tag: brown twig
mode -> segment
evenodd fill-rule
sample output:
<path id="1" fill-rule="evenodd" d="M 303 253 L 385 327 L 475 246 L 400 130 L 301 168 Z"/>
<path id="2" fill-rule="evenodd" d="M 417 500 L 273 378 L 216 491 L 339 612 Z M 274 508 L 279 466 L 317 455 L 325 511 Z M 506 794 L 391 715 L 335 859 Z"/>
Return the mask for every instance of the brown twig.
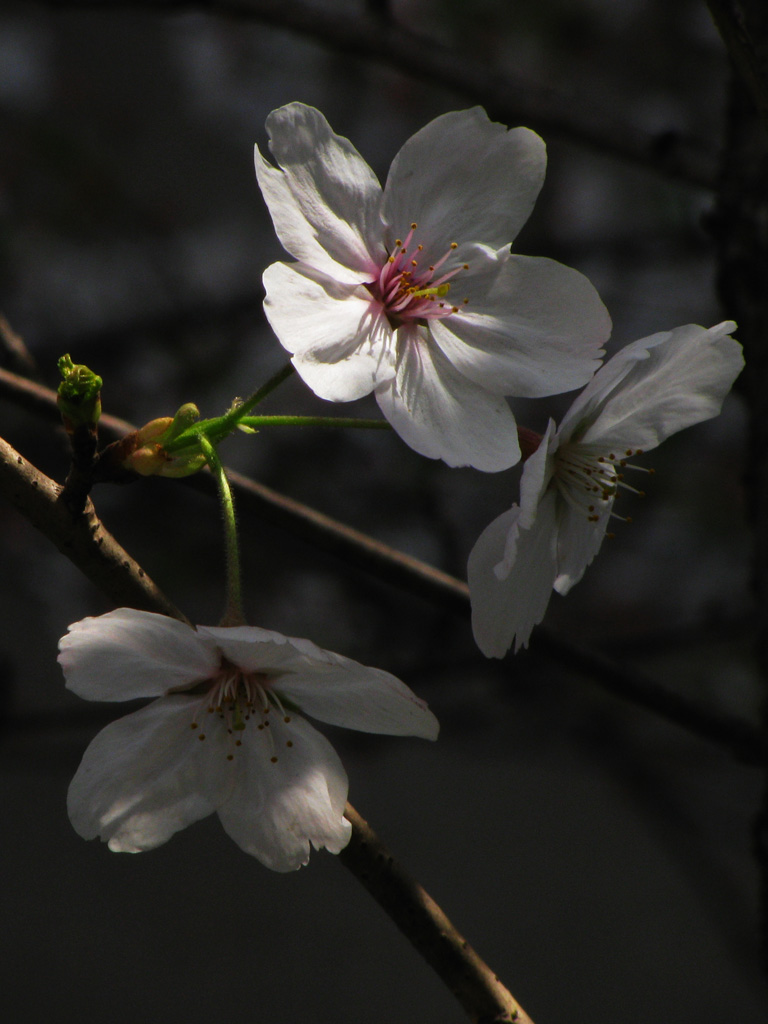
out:
<path id="1" fill-rule="evenodd" d="M 9 500 L 31 523 L 52 540 L 59 550 L 83 571 L 100 590 L 116 604 L 160 612 L 184 620 L 183 615 L 162 593 L 145 572 L 117 542 L 98 519 L 90 500 L 81 515 L 73 515 L 71 507 L 61 499 L 62 487 L 37 469 L 0 437 L 0 494 Z"/>
<path id="2" fill-rule="evenodd" d="M 381 580 L 466 617 L 469 611 L 469 593 L 466 583 L 235 471 L 228 470 L 241 514 L 250 512 Z M 667 688 L 641 672 L 627 668 L 603 654 L 581 646 L 544 627 L 537 628 L 530 653 L 549 657 L 621 698 L 657 714 L 699 736 L 723 746 L 744 764 L 763 764 L 768 758 L 768 739 L 751 723 Z M 53 392 L 0 369 L 0 395 L 52 420 L 58 419 Z M 100 423 L 103 432 L 118 438 L 136 428 L 124 421 L 103 413 Z M 185 483 L 214 496 L 216 486 L 206 473 L 186 478 Z"/>
<path id="3" fill-rule="evenodd" d="M 10 369 L 28 377 L 37 377 L 37 367 L 34 359 L 20 336 L 14 332 L 6 318 L 0 313 L 0 349 L 3 355 L 2 361 L 7 364 Z"/>
<path id="4" fill-rule="evenodd" d="M 530 1018 L 505 987 L 461 935 L 427 892 L 404 871 L 368 824 L 348 803 L 344 814 L 353 826 L 352 840 L 338 857 L 358 879 L 443 980 L 475 1024 L 532 1023 Z"/>
<path id="5" fill-rule="evenodd" d="M 609 117 L 604 109 L 596 113 L 574 102 L 574 97 L 521 76 L 495 74 L 487 65 L 397 24 L 370 13 L 340 15 L 338 11 L 298 0 L 166 0 L 43 0 L 46 6 L 58 9 L 116 10 L 121 6 L 170 14 L 194 10 L 213 15 L 270 25 L 316 39 L 328 47 L 353 57 L 379 60 L 416 79 L 443 86 L 485 106 L 491 116 L 509 124 L 526 123 L 540 131 L 556 135 L 651 170 L 704 188 L 713 188 L 716 180 L 716 152 L 707 142 L 687 139 L 670 132 L 650 133 L 628 123 L 619 113 Z"/>

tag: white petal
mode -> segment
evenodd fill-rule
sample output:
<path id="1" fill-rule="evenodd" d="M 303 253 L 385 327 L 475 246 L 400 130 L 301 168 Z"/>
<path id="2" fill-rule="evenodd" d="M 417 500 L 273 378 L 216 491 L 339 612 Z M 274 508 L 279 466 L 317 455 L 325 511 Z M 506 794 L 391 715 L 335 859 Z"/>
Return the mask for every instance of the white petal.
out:
<path id="1" fill-rule="evenodd" d="M 245 672 L 261 672 L 272 675 L 282 675 L 289 672 L 301 672 L 316 665 L 332 665 L 345 660 L 339 655 L 324 650 L 308 640 L 304 639 L 287 637 L 277 632 L 256 627 L 244 626 L 223 627 L 198 626 L 200 632 L 212 638 L 226 658 Z"/>
<path id="2" fill-rule="evenodd" d="M 153 848 L 165 842 L 176 832 L 215 810 L 218 778 L 211 770 L 211 752 L 190 727 L 199 698 L 175 696 L 157 700 L 148 706 L 109 725 L 98 734 L 88 747 L 68 791 L 68 810 L 73 826 L 87 840 L 99 836 L 116 852 L 139 852 Z M 222 753 L 222 766 L 227 764 Z"/>
<path id="3" fill-rule="evenodd" d="M 520 501 L 521 511 L 520 526 L 524 529 L 530 528 L 538 513 L 539 504 L 553 474 L 553 455 L 559 445 L 555 422 L 550 418 L 547 428 L 536 451 L 531 454 L 524 464 L 520 485 Z"/>
<path id="4" fill-rule="evenodd" d="M 214 644 L 186 624 L 166 616 L 128 608 L 121 608 L 98 617 L 90 617 L 69 626 L 69 633 L 60 639 L 58 660 L 64 672 L 67 687 L 85 699 L 115 701 L 157 696 L 211 677 L 219 667 L 219 657 Z"/>
<path id="5" fill-rule="evenodd" d="M 519 522 L 520 509 L 515 506 L 491 523 L 481 535 L 469 556 L 468 579 L 472 611 L 472 630 L 478 646 L 487 657 L 502 658 L 514 642 L 516 651 L 526 646 L 534 626 L 542 620 L 549 602 L 556 573 L 557 532 L 555 514 L 555 494 L 549 493 L 542 499 L 536 519 L 530 529 L 521 529 Z M 501 561 L 510 542 L 510 533 L 515 546 L 515 559 L 506 578 L 500 579 L 494 570 Z"/>
<path id="6" fill-rule="evenodd" d="M 504 125 L 489 120 L 482 108 L 476 107 L 469 110 L 447 113 L 433 120 L 406 142 L 392 163 L 384 191 L 383 215 L 393 235 L 405 236 L 412 222 L 418 222 L 418 241 L 425 245 L 424 259 L 438 259 L 452 242 L 482 241 L 495 248 L 510 244 L 530 214 L 544 179 L 546 160 L 545 145 L 538 135 L 526 128 L 507 129 Z"/>
<path id="7" fill-rule="evenodd" d="M 436 739 L 439 727 L 437 721 L 424 702 L 396 677 L 382 670 L 365 666 L 343 656 L 323 649 L 308 640 L 288 637 L 254 627 L 201 627 L 200 631 L 215 639 L 226 658 L 245 671 L 259 671 L 277 676 L 272 687 L 307 714 L 320 721 L 366 732 L 396 735 L 410 735 Z"/>
<path id="8" fill-rule="evenodd" d="M 335 654 L 333 664 L 316 663 L 302 673 L 285 675 L 276 681 L 274 688 L 293 702 L 305 713 L 320 721 L 364 732 L 404 736 L 417 736 L 433 740 L 437 738 L 439 727 L 437 720 L 425 703 L 397 678 L 382 670 L 361 665 L 354 661 Z"/>
<path id="9" fill-rule="evenodd" d="M 559 507 L 558 540 L 558 574 L 553 586 L 561 595 L 565 595 L 582 577 L 585 571 L 601 547 L 609 520 L 611 507 L 603 511 L 597 522 L 590 522 L 584 512 L 572 509 L 561 503 Z"/>
<path id="10" fill-rule="evenodd" d="M 416 451 L 429 458 L 441 458 L 450 466 L 471 466 L 484 471 L 493 472 L 509 468 L 519 460 L 520 454 L 514 418 L 505 400 L 482 389 L 457 372 L 442 353 L 423 332 L 403 327 L 398 332 L 399 363 L 396 378 L 376 389 L 376 398 L 382 412 L 405 442 Z"/>
<path id="11" fill-rule="evenodd" d="M 381 187 L 374 173 L 349 141 L 333 132 L 325 117 L 316 109 L 300 103 L 291 103 L 272 112 L 265 123 L 270 137 L 270 148 L 282 170 L 283 182 L 277 177 L 280 173 L 264 162 L 257 150 L 256 165 L 257 175 L 281 242 L 292 255 L 329 272 L 322 251 L 336 263 L 354 272 L 339 280 L 371 280 L 386 256 L 382 242 L 383 231 L 380 217 Z"/>
<path id="12" fill-rule="evenodd" d="M 282 346 L 293 354 L 293 362 L 302 378 L 319 397 L 333 401 L 351 401 L 370 393 L 376 385 L 388 379 L 394 374 L 392 349 L 392 331 L 381 307 L 363 286 L 341 284 L 315 273 L 303 265 L 276 263 L 267 268 L 263 276 L 266 292 L 265 313 Z"/>
<path id="13" fill-rule="evenodd" d="M 577 271 L 549 259 L 511 256 L 495 266 L 487 261 L 473 278 L 471 263 L 466 279 L 460 276 L 455 279 L 456 296 L 467 294 L 471 301 L 454 315 L 432 322 L 433 336 L 451 362 L 466 376 L 494 393 L 526 397 L 541 397 L 568 391 L 585 384 L 596 370 L 603 352 L 601 347 L 610 334 L 611 320 L 593 285 Z"/>
<path id="14" fill-rule="evenodd" d="M 278 871 L 295 870 L 308 862 L 311 845 L 338 853 L 349 842 L 351 827 L 343 816 L 348 788 L 347 776 L 337 755 L 329 742 L 300 717 L 292 716 L 288 725 L 275 718 L 268 728 L 259 731 L 248 726 L 244 734 L 243 745 L 235 756 L 236 784 L 229 799 L 217 809 L 223 827 L 244 851 L 256 857 L 269 868 Z"/>
<path id="15" fill-rule="evenodd" d="M 583 445 L 598 446 L 603 453 L 612 448 L 630 447 L 650 450 L 673 433 L 718 414 L 723 400 L 743 367 L 742 347 L 728 333 L 736 328 L 731 321 L 709 329 L 693 325 L 677 328 L 667 334 L 636 342 L 614 356 L 621 369 L 627 362 L 631 366 L 608 395 L 602 394 L 597 417 L 579 440 Z M 602 383 L 599 373 L 594 382 L 596 394 Z"/>

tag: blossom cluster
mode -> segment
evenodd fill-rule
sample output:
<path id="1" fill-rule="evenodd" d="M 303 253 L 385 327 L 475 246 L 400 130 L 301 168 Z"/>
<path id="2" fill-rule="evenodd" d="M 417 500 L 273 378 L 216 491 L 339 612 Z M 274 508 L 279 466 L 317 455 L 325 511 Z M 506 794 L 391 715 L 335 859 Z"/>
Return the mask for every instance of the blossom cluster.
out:
<path id="1" fill-rule="evenodd" d="M 426 457 L 494 473 L 524 461 L 519 500 L 485 529 L 468 558 L 473 633 L 483 654 L 495 658 L 526 645 L 554 590 L 564 595 L 579 581 L 604 540 L 616 496 L 640 457 L 676 431 L 716 415 L 744 360 L 730 320 L 708 329 L 691 324 L 634 341 L 601 365 L 612 322 L 594 287 L 582 274 L 555 261 L 513 253 L 510 246 L 531 212 L 545 177 L 545 144 L 533 131 L 492 123 L 481 108 L 443 114 L 414 135 L 396 155 L 383 188 L 357 150 L 313 107 L 294 102 L 271 113 L 266 123 L 274 165 L 256 148 L 256 174 L 279 240 L 293 261 L 274 263 L 264 273 L 266 317 L 302 379 L 322 399 L 346 403 L 372 393 L 383 415 L 407 444 Z M 86 838 L 100 836 L 116 851 L 138 852 L 156 847 L 186 825 L 215 812 L 238 845 L 276 871 L 306 864 L 311 846 L 339 853 L 350 837 L 344 813 L 349 781 L 334 749 L 302 716 L 363 731 L 436 739 L 435 715 L 398 678 L 299 640 L 247 625 L 196 627 L 148 612 L 120 609 L 73 624 L 60 644 L 60 661 L 70 690 L 89 700 L 152 699 L 150 704 L 105 728 L 89 746 L 68 793 L 73 827 Z M 507 399 L 544 397 L 583 388 L 557 426 L 551 419 L 543 437 L 517 425 Z M 167 458 L 161 444 L 147 447 L 174 427 L 168 418 L 134 444 L 150 473 Z"/>

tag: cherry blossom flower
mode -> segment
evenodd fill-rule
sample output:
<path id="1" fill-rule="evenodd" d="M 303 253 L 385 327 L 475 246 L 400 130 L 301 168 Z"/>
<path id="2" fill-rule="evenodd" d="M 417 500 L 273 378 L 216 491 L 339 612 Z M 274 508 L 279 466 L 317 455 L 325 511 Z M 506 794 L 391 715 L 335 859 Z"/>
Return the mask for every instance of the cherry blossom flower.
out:
<path id="1" fill-rule="evenodd" d="M 514 642 L 516 650 L 527 645 L 533 627 L 543 619 L 553 588 L 563 596 L 578 582 L 601 546 L 619 488 L 635 489 L 624 481 L 629 470 L 642 468 L 628 463 L 679 430 L 717 415 L 723 400 L 743 366 L 742 346 L 729 336 L 736 324 L 727 321 L 708 330 L 693 324 L 644 338 L 623 348 L 606 363 L 570 407 L 557 430 L 552 420 L 525 463 L 520 488 L 521 500 L 487 527 L 471 551 L 468 568 L 474 639 L 487 657 L 502 657 Z"/>
<path id="2" fill-rule="evenodd" d="M 332 745 L 301 716 L 300 710 L 324 722 L 367 732 L 436 738 L 439 724 L 423 702 L 394 676 L 321 649 L 308 641 L 249 626 L 195 628 L 159 614 L 125 608 L 74 623 L 60 642 L 60 660 L 68 688 L 86 699 L 116 701 L 155 697 L 150 704 L 105 727 L 89 745 L 68 791 L 68 810 L 74 829 L 85 838 L 101 837 L 114 852 L 142 852 L 166 842 L 174 832 L 216 811 L 226 831 L 242 849 L 276 871 L 293 870 L 308 862 L 310 845 L 337 853 L 348 843 L 352 826 L 343 816 L 349 784 L 345 771 Z"/>
<path id="3" fill-rule="evenodd" d="M 373 392 L 384 415 L 407 444 L 425 456 L 489 471 L 505 469 L 520 459 L 515 422 L 504 396 L 539 397 L 582 387 L 597 368 L 611 321 L 593 286 L 583 275 L 552 260 L 511 255 L 510 244 L 529 216 L 545 177 L 545 143 L 532 131 L 491 122 L 481 107 L 441 115 L 415 134 L 396 155 L 384 188 L 349 140 L 335 134 L 322 114 L 311 107 L 295 102 L 271 112 L 266 123 L 277 168 L 266 162 L 256 146 L 256 174 L 281 244 L 298 262 L 273 264 L 264 273 L 266 316 L 302 378 L 319 397 L 333 401 L 351 401 Z"/>

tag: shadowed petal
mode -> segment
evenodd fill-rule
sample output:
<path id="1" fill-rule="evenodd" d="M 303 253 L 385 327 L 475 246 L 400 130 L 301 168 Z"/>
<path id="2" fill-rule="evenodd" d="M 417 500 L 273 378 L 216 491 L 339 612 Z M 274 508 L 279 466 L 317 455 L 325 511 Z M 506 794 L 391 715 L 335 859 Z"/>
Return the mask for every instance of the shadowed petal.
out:
<path id="1" fill-rule="evenodd" d="M 190 726 L 199 702 L 196 698 L 176 696 L 161 699 L 109 725 L 98 734 L 88 747 L 68 791 L 68 811 L 73 826 L 86 840 L 100 836 L 114 852 L 141 852 L 161 845 L 179 830 L 211 813 L 225 797 L 228 784 L 226 756 L 212 757 L 213 743 L 200 742 Z"/>
<path id="2" fill-rule="evenodd" d="M 650 450 L 674 433 L 718 414 L 723 400 L 744 365 L 742 346 L 728 335 L 735 327 L 734 322 L 725 322 L 708 330 L 691 324 L 667 333 L 633 343 L 614 357 L 622 365 L 627 361 L 631 367 L 608 396 L 598 403 L 599 413 L 580 439 L 582 445 L 597 446 L 604 452 L 612 448 L 630 447 Z M 602 384 L 599 373 L 594 382 L 596 393 Z"/>
<path id="3" fill-rule="evenodd" d="M 597 522 L 589 521 L 586 515 L 579 510 L 561 506 L 559 524 L 557 577 L 554 582 L 554 588 L 563 596 L 579 581 L 601 547 L 610 518 L 613 502 L 610 507 L 602 512 Z"/>
<path id="4" fill-rule="evenodd" d="M 219 666 L 219 656 L 214 644 L 188 625 L 164 615 L 127 608 L 121 608 L 100 616 L 87 618 L 68 626 L 69 633 L 60 639 L 58 660 L 64 672 L 67 687 L 85 699 L 111 701 L 159 696 L 173 689 L 188 686 L 212 676 Z"/>
<path id="5" fill-rule="evenodd" d="M 385 671 L 361 665 L 355 661 L 336 655 L 333 664 L 315 664 L 307 673 L 287 675 L 275 684 L 275 688 L 299 706 L 303 712 L 320 721 L 364 732 L 436 739 L 439 729 L 437 719 L 422 701 L 401 681 Z"/>
<path id="6" fill-rule="evenodd" d="M 472 611 L 472 629 L 477 644 L 487 657 L 503 657 L 514 642 L 516 651 L 527 645 L 532 630 L 543 618 L 549 602 L 556 573 L 557 528 L 555 515 L 556 499 L 555 494 L 546 494 L 540 504 L 537 517 L 530 529 L 522 530 L 519 523 L 520 509 L 516 506 L 492 522 L 480 536 L 468 559 L 468 579 Z M 507 575 L 499 577 L 495 570 L 515 539 L 515 556 Z"/>
<path id="7" fill-rule="evenodd" d="M 333 746 L 308 723 L 295 714 L 287 724 L 274 717 L 269 727 L 260 731 L 249 728 L 247 737 L 235 758 L 236 780 L 231 795 L 217 810 L 223 827 L 244 851 L 256 857 L 269 868 L 282 872 L 295 870 L 308 862 L 311 845 L 337 853 L 347 845 L 352 828 L 343 816 L 348 790 L 347 776 Z"/>
<path id="8" fill-rule="evenodd" d="M 396 677 L 384 671 L 364 665 L 338 654 L 324 650 L 306 639 L 285 637 L 280 634 L 247 626 L 234 627 L 199 627 L 201 631 L 216 640 L 226 658 L 245 671 L 258 671 L 275 676 L 272 688 L 313 718 L 327 723 L 365 732 L 436 739 L 439 727 L 437 721 L 424 702 Z"/>

